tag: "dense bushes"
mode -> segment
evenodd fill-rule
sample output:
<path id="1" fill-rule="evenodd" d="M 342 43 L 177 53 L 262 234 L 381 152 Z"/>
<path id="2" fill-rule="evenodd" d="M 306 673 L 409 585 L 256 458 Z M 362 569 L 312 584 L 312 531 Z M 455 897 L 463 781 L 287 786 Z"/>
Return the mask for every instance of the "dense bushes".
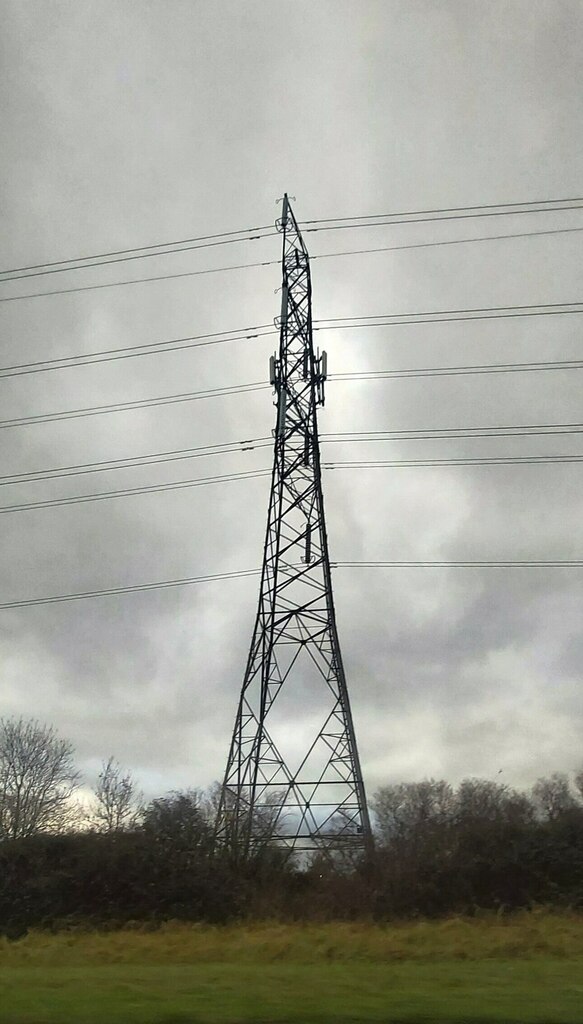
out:
<path id="1" fill-rule="evenodd" d="M 31 836 L 0 842 L 0 930 L 16 936 L 31 926 L 51 927 L 67 922 L 116 923 L 181 919 L 220 923 L 239 918 L 344 919 L 471 913 L 481 908 L 507 910 L 540 904 L 583 908 L 583 804 L 576 794 L 569 799 L 541 802 L 494 783 L 471 780 L 453 791 L 446 783 L 431 781 L 384 788 L 375 797 L 377 836 L 374 857 L 349 869 L 320 857 L 309 865 L 285 864 L 267 847 L 253 860 L 237 864 L 213 848 L 210 818 L 191 795 L 181 794 L 154 802 L 146 810 L 140 826 L 126 831 Z"/>
<path id="2" fill-rule="evenodd" d="M 499 909 L 524 907 L 537 903 L 583 907 L 583 802 L 567 789 L 562 775 L 544 780 L 546 790 L 554 790 L 553 812 L 540 803 L 538 785 L 530 797 L 501 784 L 482 780 L 466 780 L 455 791 L 444 782 L 431 780 L 416 784 L 386 787 L 376 795 L 375 804 L 380 833 L 376 856 L 377 874 L 376 914 L 442 914 L 452 912 L 470 913 L 477 908 Z"/>
<path id="3" fill-rule="evenodd" d="M 220 862 L 211 860 L 207 853 L 201 856 L 157 843 L 144 831 L 102 835 L 96 833 L 55 836 L 38 836 L 2 844 L 0 848 L 0 922 L 4 928 L 12 929 L 34 925 L 48 926 L 62 920 L 125 921 L 143 919 L 189 918 L 221 922 L 239 914 L 240 889 Z"/>

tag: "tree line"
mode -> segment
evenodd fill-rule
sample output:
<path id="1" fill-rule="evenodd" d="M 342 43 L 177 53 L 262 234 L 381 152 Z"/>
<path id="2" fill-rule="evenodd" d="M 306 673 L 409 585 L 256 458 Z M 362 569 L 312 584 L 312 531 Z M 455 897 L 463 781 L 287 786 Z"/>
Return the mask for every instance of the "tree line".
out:
<path id="1" fill-rule="evenodd" d="M 0 931 L 16 937 L 32 926 L 53 927 L 75 922 L 100 924 L 179 919 L 224 922 L 240 918 L 347 919 L 473 913 L 481 909 L 504 911 L 541 904 L 583 909 L 583 769 L 571 780 L 561 772 L 538 780 L 529 792 L 521 792 L 497 780 L 467 779 L 455 788 L 442 779 L 381 786 L 371 801 L 375 834 L 375 851 L 359 859 L 322 851 L 301 862 L 287 857 L 275 846 L 266 816 L 261 816 L 252 854 L 244 862 L 214 843 L 214 822 L 221 788 L 172 792 L 145 803 L 132 774 L 111 758 L 104 762 L 89 802 L 78 801 L 81 780 L 72 747 L 53 727 L 22 718 L 0 720 Z"/>

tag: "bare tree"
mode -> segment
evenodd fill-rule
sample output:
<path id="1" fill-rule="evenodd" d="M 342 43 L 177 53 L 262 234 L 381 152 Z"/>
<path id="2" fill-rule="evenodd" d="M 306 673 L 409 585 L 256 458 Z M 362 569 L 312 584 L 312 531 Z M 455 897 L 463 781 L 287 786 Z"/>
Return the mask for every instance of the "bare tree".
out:
<path id="1" fill-rule="evenodd" d="M 136 827 L 141 818 L 143 798 L 130 771 L 124 772 L 121 765 L 111 756 L 107 762 L 103 763 L 96 787 L 92 821 L 99 831 L 108 832 L 125 831 Z"/>
<path id="2" fill-rule="evenodd" d="M 577 801 L 571 790 L 568 778 L 564 773 L 555 772 L 548 777 L 539 778 L 533 788 L 532 795 L 538 810 L 548 821 L 553 821 L 577 806 Z"/>
<path id="3" fill-rule="evenodd" d="M 53 727 L 22 718 L 15 719 L 0 719 L 0 839 L 14 839 L 42 832 L 58 832 L 69 826 L 74 816 L 72 798 L 79 784 L 80 776 L 74 764 L 74 752 L 71 742 L 60 738 Z"/>
<path id="4" fill-rule="evenodd" d="M 461 781 L 456 794 L 456 824 L 463 826 L 476 826 L 479 822 L 482 826 L 506 823 L 510 825 L 528 824 L 532 821 L 533 813 L 532 804 L 528 796 L 503 783 L 488 779 L 468 778 Z"/>
<path id="5" fill-rule="evenodd" d="M 454 804 L 454 794 L 449 784 L 443 780 L 428 779 L 417 783 L 403 783 L 384 786 L 373 797 L 372 806 L 376 819 L 379 836 L 382 842 L 389 843 L 401 841 L 410 841 L 430 834 L 437 828 L 444 828 L 452 819 Z"/>
<path id="6" fill-rule="evenodd" d="M 581 768 L 575 773 L 574 783 L 577 790 L 579 799 L 583 799 L 583 768 Z"/>

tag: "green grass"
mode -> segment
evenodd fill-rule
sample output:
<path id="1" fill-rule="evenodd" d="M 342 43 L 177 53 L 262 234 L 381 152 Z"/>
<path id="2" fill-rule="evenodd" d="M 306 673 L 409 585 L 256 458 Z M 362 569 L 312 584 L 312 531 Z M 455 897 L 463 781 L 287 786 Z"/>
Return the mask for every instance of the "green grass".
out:
<path id="1" fill-rule="evenodd" d="M 110 932 L 31 933 L 19 942 L 0 942 L 0 1021 L 4 1024 L 229 1024 L 254 1021 L 268 1024 L 342 1024 L 350 1022 L 416 1022 L 546 1024 L 583 1024 L 583 918 L 574 915 L 527 914 L 504 918 L 491 917 L 377 926 L 363 924 L 291 925 L 269 924 L 221 928 L 170 924 L 155 932 L 136 928 Z"/>
<path id="2" fill-rule="evenodd" d="M 376 1021 L 502 1022 L 576 1024 L 583 1020 L 583 980 L 580 962 L 519 962 L 489 961 L 480 963 L 403 964 L 332 964 L 248 965 L 222 964 L 136 967 L 120 966 L 0 970 L 2 1024 L 177 1024 L 181 1022 L 229 1023 L 237 1022 L 290 1022 L 306 1024 Z"/>

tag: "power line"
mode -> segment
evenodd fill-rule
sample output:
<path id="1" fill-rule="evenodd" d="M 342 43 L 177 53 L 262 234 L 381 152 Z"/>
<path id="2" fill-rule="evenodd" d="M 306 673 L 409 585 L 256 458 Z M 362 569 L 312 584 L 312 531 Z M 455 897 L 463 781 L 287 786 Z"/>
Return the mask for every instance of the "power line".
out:
<path id="1" fill-rule="evenodd" d="M 403 326 L 455 322 L 464 322 L 480 320 L 496 320 L 508 318 L 519 318 L 541 316 L 571 315 L 583 313 L 583 309 L 554 309 L 549 306 L 543 309 L 536 306 L 494 307 L 492 309 L 507 309 L 509 312 L 479 312 L 475 310 L 460 311 L 451 311 L 460 315 L 443 315 L 442 311 L 436 311 L 435 315 L 428 314 L 421 314 L 419 319 L 388 319 L 382 320 L 380 315 L 376 317 L 351 317 L 346 320 L 380 320 L 381 322 L 342 323 L 338 322 L 331 323 L 315 320 L 313 329 L 320 331 L 369 328 L 370 329 L 391 326 Z M 396 314 L 392 316 L 409 317 L 414 317 L 414 314 Z M 581 305 L 581 303 L 564 303 L 563 306 Z"/>
<path id="2" fill-rule="evenodd" d="M 225 454 L 232 454 L 271 447 L 274 439 L 266 437 L 235 441 L 123 458 L 0 476 L 0 486 L 37 482 L 83 475 L 135 468 Z M 583 433 L 583 423 L 577 424 L 544 424 L 527 426 L 505 427 L 445 428 L 446 434 L 439 427 L 433 431 L 413 431 L 342 432 L 335 434 L 321 434 L 320 441 L 324 444 L 339 444 L 412 440 L 463 439 L 490 437 L 558 435 Z M 400 460 L 394 465 L 417 464 L 434 460 Z M 552 456 L 553 460 L 579 461 L 579 456 Z M 468 464 L 480 464 L 483 460 L 475 459 Z M 447 460 L 447 464 L 455 464 L 456 460 Z M 521 461 L 527 461 L 530 457 L 521 457 Z M 547 459 L 546 455 L 533 458 Z"/>
<path id="3" fill-rule="evenodd" d="M 279 265 L 279 260 L 273 260 L 211 268 L 204 268 L 199 270 L 146 277 L 59 289 L 46 290 L 38 293 L 29 293 L 1 297 L 0 302 L 9 302 L 42 297 L 97 290 L 219 273 Z M 583 230 L 581 227 L 567 228 L 493 235 L 468 238 L 349 250 L 339 252 L 316 254 L 311 259 L 333 258 L 344 256 L 464 244 L 497 240 L 573 233 Z M 82 269 L 156 256 L 183 252 L 209 246 L 203 245 L 169 249 L 163 252 L 153 252 L 93 263 L 1 278 L 0 283 L 20 280 L 68 270 Z M 353 227 L 388 226 L 399 223 L 426 223 L 428 219 L 411 221 L 388 221 L 381 224 L 357 224 L 335 225 L 325 228 L 315 228 L 307 230 L 334 230 Z M 277 232 L 271 232 L 267 234 L 254 236 L 249 239 L 229 239 L 229 243 L 271 237 Z M 495 216 L 498 214 L 473 214 L 467 216 Z M 582 207 L 561 207 L 558 209 L 583 209 Z M 429 218 L 429 220 L 445 220 L 453 218 Z M 215 242 L 208 245 L 228 244 L 221 242 Z M 515 212 L 546 212 L 521 210 Z"/>
<path id="4" fill-rule="evenodd" d="M 196 245 L 177 246 L 164 250 L 141 253 L 68 266 L 48 265 L 50 269 L 39 270 L 28 273 L 15 273 L 10 276 L 0 276 L 0 284 L 60 273 L 99 267 L 149 258 L 153 258 L 246 241 L 259 240 L 277 235 L 276 230 L 259 234 Z M 502 234 L 451 240 L 446 240 L 375 248 L 352 250 L 314 255 L 311 259 L 319 259 L 340 256 L 442 246 L 507 239 L 572 233 L 583 230 L 579 227 Z M 37 293 L 27 296 L 18 296 L 14 298 L 35 297 L 47 294 L 61 294 L 65 291 L 85 290 L 79 288 Z M 272 265 L 279 261 L 240 265 L 230 268 L 220 268 L 223 270 Z M 140 279 L 144 281 L 166 279 L 161 277 Z M 119 285 L 126 283 L 137 283 L 134 279 L 126 282 L 114 282 Z M 216 268 L 200 272 L 218 272 Z M 11 272 L 6 271 L 0 273 L 5 275 Z M 107 287 L 112 285 L 106 284 L 101 287 Z M 171 277 L 182 275 L 167 275 Z M 354 227 L 363 225 L 349 225 Z"/>
<path id="5" fill-rule="evenodd" d="M 328 470 L 347 469 L 408 468 L 472 466 L 503 466 L 583 463 L 583 455 L 544 455 L 540 456 L 479 457 L 475 458 L 450 458 L 436 459 L 390 460 L 368 461 L 364 460 L 327 463 L 322 464 L 323 468 Z"/>
<path id="6" fill-rule="evenodd" d="M 583 203 L 583 196 L 557 199 L 547 199 L 519 202 L 511 202 L 491 204 L 477 204 L 469 206 L 429 209 L 417 211 L 407 211 L 370 215 L 361 215 L 350 217 L 338 217 L 304 221 L 300 222 L 304 226 L 313 224 L 346 222 L 356 220 L 377 220 L 387 217 L 399 217 L 430 216 L 434 214 L 457 213 L 486 210 L 503 210 L 507 209 L 511 212 L 518 207 L 533 206 L 553 209 L 556 204 Z M 538 212 L 529 210 L 528 212 Z"/>
<path id="7" fill-rule="evenodd" d="M 277 332 L 263 329 L 268 325 L 247 329 L 256 333 L 225 337 L 214 335 L 201 335 L 194 338 L 185 338 L 109 351 L 119 354 L 110 355 L 106 352 L 67 357 L 9 367 L 0 368 L 0 378 L 23 375 L 128 358 L 134 355 L 153 354 L 214 345 L 243 340 L 255 340 L 272 336 Z M 408 368 L 397 370 L 367 371 L 336 373 L 327 375 L 329 380 L 370 380 L 390 378 L 485 373 L 523 372 L 545 370 L 576 369 L 583 367 L 583 360 L 556 360 L 524 363 L 465 365 L 448 367 Z M 144 348 L 153 350 L 144 352 L 134 350 Z M 166 347 L 155 350 L 154 345 Z M 198 337 L 211 340 L 198 341 Z"/>
<path id="8" fill-rule="evenodd" d="M 64 594 L 52 596 L 3 602 L 0 606 L 3 610 L 67 602 L 109 596 L 115 596 L 220 581 L 243 578 L 258 575 L 261 569 L 251 569 L 185 578 L 174 579 L 114 588 Z M 571 559 L 569 560 L 511 560 L 489 561 L 339 561 L 330 562 L 333 568 L 569 568 L 583 568 L 583 559 Z"/>
<path id="9" fill-rule="evenodd" d="M 247 269 L 279 265 L 279 260 L 269 261 L 202 269 L 193 271 L 146 277 L 113 282 L 81 286 L 63 289 L 58 289 L 36 293 L 26 293 L 22 295 L 7 296 L 0 298 L 0 303 L 12 302 L 27 299 L 112 288 L 130 285 L 191 277 Z"/>
<path id="10" fill-rule="evenodd" d="M 139 252 L 144 253 L 154 250 L 168 250 L 171 246 L 173 251 L 177 246 L 201 242 L 213 242 L 217 239 L 226 238 L 231 238 L 236 235 L 245 236 L 241 238 L 234 238 L 235 241 L 255 240 L 257 233 L 273 230 L 273 225 L 267 225 L 258 227 L 218 233 L 129 248 L 69 258 L 27 266 L 10 268 L 0 271 L 0 275 L 15 274 L 47 268 L 58 267 L 64 264 L 84 264 L 88 261 L 100 260 Z M 80 269 L 76 267 L 72 269 Z"/>
<path id="11" fill-rule="evenodd" d="M 321 231 L 343 230 L 357 228 L 366 228 L 417 223 L 427 223 L 496 217 L 500 216 L 567 211 L 581 209 L 583 200 L 576 200 L 574 204 L 567 204 L 559 206 L 522 209 L 507 209 L 473 208 L 476 212 L 463 213 L 461 210 L 449 213 L 436 211 L 436 215 L 426 215 L 422 216 L 417 214 L 393 215 L 379 215 L 379 219 L 367 218 L 352 218 L 344 219 L 353 221 L 360 220 L 360 223 L 351 223 L 338 221 L 332 222 L 321 221 L 319 226 L 306 228 L 305 233 Z"/>
<path id="12" fill-rule="evenodd" d="M 206 243 L 218 245 L 250 240 L 257 240 L 258 234 L 265 232 L 275 233 L 272 225 L 261 226 L 216 233 L 102 252 L 0 270 L 0 279 L 11 280 L 6 275 L 14 274 L 36 276 L 30 272 L 37 271 L 58 272 L 51 268 L 68 269 L 82 269 L 88 265 L 96 265 L 95 261 L 108 260 L 113 263 L 115 257 L 143 258 L 147 255 L 163 255 L 179 251 L 178 246 L 192 246 L 196 243 Z M 382 220 L 404 217 L 428 217 L 433 219 L 434 215 L 477 212 L 491 210 L 514 212 L 519 207 L 530 207 L 520 212 L 552 212 L 558 205 L 561 209 L 566 204 L 583 203 L 583 198 L 570 198 L 495 204 L 479 204 L 472 206 L 415 211 L 409 211 L 375 215 L 364 215 L 303 221 L 303 225 L 336 224 L 358 221 Z M 71 267 L 65 264 L 80 265 Z"/>
<path id="13" fill-rule="evenodd" d="M 310 257 L 312 261 L 317 259 L 321 259 L 352 255 L 381 253 L 383 252 L 418 249 L 465 244 L 475 242 L 483 242 L 508 239 L 576 233 L 583 231 L 583 227 L 567 228 L 483 236 L 467 238 L 388 246 L 361 249 L 345 250 L 338 252 L 317 254 Z"/>
<path id="14" fill-rule="evenodd" d="M 272 230 L 261 234 L 239 238 L 230 238 L 217 241 L 198 244 L 178 246 L 162 251 L 144 252 L 133 255 L 120 256 L 110 259 L 103 259 L 87 263 L 82 263 L 72 266 L 60 266 L 42 270 L 38 270 L 28 273 L 18 273 L 11 276 L 0 278 L 0 284 L 9 281 L 17 281 L 36 277 L 49 275 L 76 270 L 81 270 L 144 259 L 209 248 L 229 244 L 233 244 L 247 241 L 258 240 L 274 236 L 278 233 Z"/>
<path id="15" fill-rule="evenodd" d="M 344 568 L 550 568 L 583 567 L 583 559 L 523 560 L 486 560 L 459 560 L 455 561 L 437 560 L 410 560 L 380 561 L 339 561 L 331 562 L 331 567 Z"/>
<path id="16" fill-rule="evenodd" d="M 210 389 L 203 391 L 166 396 L 123 403 L 83 408 L 17 418 L 0 421 L 0 429 L 10 428 L 98 415 L 130 411 L 158 406 L 187 402 L 203 399 L 221 397 L 266 389 L 268 385 L 263 382 L 221 388 Z"/>
<path id="17" fill-rule="evenodd" d="M 210 346 L 243 340 L 254 340 L 258 338 L 272 336 L 275 332 L 271 324 L 244 328 L 167 340 L 89 353 L 80 353 L 69 356 L 4 367 L 0 367 L 0 378 L 24 375 L 104 362 L 114 361 L 138 356 L 155 354 L 186 349 Z"/>
<path id="18" fill-rule="evenodd" d="M 269 324 L 238 329 L 233 330 L 124 347 L 120 349 L 104 350 L 92 353 L 84 353 L 4 367 L 0 367 L 0 378 L 23 375 L 139 356 L 226 343 L 231 341 L 248 340 L 271 336 L 276 333 Z M 527 306 L 490 307 L 456 310 L 432 311 L 419 313 L 383 314 L 373 316 L 326 318 L 314 321 L 314 330 L 336 330 L 369 327 L 404 326 L 428 323 L 453 322 L 480 319 L 497 319 L 500 311 L 509 311 L 500 316 L 557 315 L 564 313 L 582 313 L 583 309 L 563 309 L 554 307 L 583 306 L 582 301 L 573 303 L 539 304 Z M 370 320 L 382 320 L 382 323 L 369 323 Z M 357 320 L 367 321 L 363 323 L 353 323 Z M 236 335 L 232 337 L 222 337 L 228 334 Z"/>
<path id="19" fill-rule="evenodd" d="M 397 225 L 438 223 L 442 222 L 495 217 L 506 215 L 531 214 L 543 212 L 557 212 L 583 209 L 582 205 L 569 205 L 547 209 L 536 209 L 490 212 L 484 212 L 427 217 L 417 217 L 398 219 L 391 219 L 358 223 L 330 224 L 325 224 L 321 227 L 306 228 L 305 233 L 313 232 L 334 231 L 354 229 L 369 229 L 375 227 L 389 227 Z"/>
<path id="20" fill-rule="evenodd" d="M 193 448 L 91 463 L 13 474 L 0 477 L 0 486 L 27 483 L 124 469 L 225 454 L 230 454 L 272 446 L 273 442 L 270 438 L 255 439 L 227 442 L 222 444 L 201 446 Z"/>
<path id="21" fill-rule="evenodd" d="M 108 596 L 149 591 L 225 580 L 242 578 L 256 575 L 261 571 L 258 569 L 251 569 L 170 580 L 84 592 L 80 592 L 55 596 L 7 602 L 0 604 L 0 609 L 7 609 L 59 603 Z"/>
<path id="22" fill-rule="evenodd" d="M 255 479 L 271 475 L 269 470 L 256 470 L 245 472 L 225 474 L 212 477 L 190 479 L 181 481 L 119 489 L 114 491 L 98 492 L 83 495 L 79 495 L 0 507 L 0 514 L 6 514 L 80 504 L 90 502 L 196 487 L 242 480 Z"/>
<path id="23" fill-rule="evenodd" d="M 412 323 L 445 322 L 450 320 L 483 319 L 497 318 L 501 316 L 556 315 L 563 313 L 582 313 L 583 309 L 566 309 L 562 307 L 582 306 L 581 302 L 560 303 L 499 307 L 487 307 L 464 310 L 450 310 L 422 313 L 393 314 L 393 320 L 373 324 L 368 321 L 382 319 L 383 314 L 357 317 L 329 318 L 315 321 L 315 330 L 341 329 L 345 327 L 374 327 Z M 247 391 L 257 390 L 268 386 L 260 382 L 230 388 L 211 389 L 207 391 L 171 396 L 165 396 L 133 402 L 114 404 L 18 418 L 0 421 L 0 428 L 5 428 L 106 413 L 117 412 L 146 407 L 194 400 L 200 398 L 215 397 Z M 417 320 L 394 319 L 417 316 L 424 318 Z M 449 317 L 451 313 L 479 315 Z M 351 323 L 356 320 L 366 321 L 363 323 Z M 427 317 L 438 317 L 428 321 Z"/>
<path id="24" fill-rule="evenodd" d="M 146 485 L 109 491 L 84 494 L 4 506 L 0 506 L 0 514 L 8 514 L 81 504 L 91 502 L 206 486 L 244 480 L 259 479 L 270 475 L 270 469 L 216 475 L 211 477 L 196 478 L 151 485 Z M 393 468 L 420 468 L 482 466 L 505 466 L 551 464 L 567 464 L 583 462 L 583 455 L 550 455 L 544 456 L 473 458 L 400 460 L 368 461 L 364 460 L 323 463 L 324 470 L 343 470 Z M 220 454 L 215 452 L 206 454 Z"/>
<path id="25" fill-rule="evenodd" d="M 583 300 L 577 301 L 500 306 L 496 307 L 474 307 L 466 309 L 454 309 L 422 311 L 415 311 L 400 313 L 374 314 L 354 316 L 331 317 L 321 318 L 313 322 L 319 324 L 352 321 L 367 321 L 391 318 L 422 317 L 426 316 L 449 315 L 475 313 L 488 313 L 504 311 L 527 311 L 535 309 L 551 310 L 561 307 L 583 306 Z"/>
<path id="26" fill-rule="evenodd" d="M 468 365 L 446 367 L 412 368 L 406 369 L 329 374 L 327 379 L 338 381 L 362 381 L 419 377 L 425 377 L 524 372 L 530 372 L 579 369 L 583 368 L 583 360 L 564 360 L 560 361 L 546 361 L 525 363 Z"/>
<path id="27" fill-rule="evenodd" d="M 338 432 L 321 435 L 328 443 L 343 443 L 347 440 L 354 442 L 401 441 L 405 440 L 468 439 L 477 438 L 527 436 L 551 436 L 569 434 L 577 434 L 583 432 L 583 423 L 558 423 L 550 424 L 500 425 L 491 426 L 461 427 L 446 428 L 384 430 L 356 432 Z"/>
<path id="28" fill-rule="evenodd" d="M 216 388 L 198 392 L 159 397 L 137 401 L 62 411 L 58 412 L 11 419 L 0 421 L 0 429 L 22 426 L 101 414 L 105 414 L 189 401 L 206 398 L 221 397 L 228 395 L 243 393 L 267 388 L 268 385 L 263 382 L 250 383 L 226 388 Z"/>

